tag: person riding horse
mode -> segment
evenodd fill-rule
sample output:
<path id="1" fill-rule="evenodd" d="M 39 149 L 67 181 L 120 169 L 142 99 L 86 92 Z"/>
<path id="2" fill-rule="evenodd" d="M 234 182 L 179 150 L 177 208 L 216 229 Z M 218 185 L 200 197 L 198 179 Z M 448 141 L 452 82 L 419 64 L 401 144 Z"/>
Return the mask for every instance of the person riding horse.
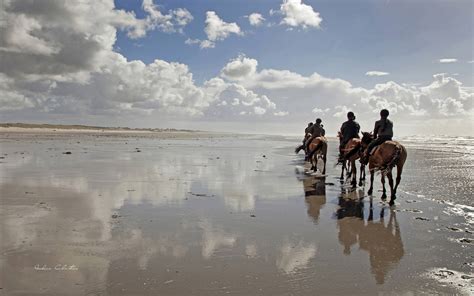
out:
<path id="1" fill-rule="evenodd" d="M 374 148 L 379 145 L 387 141 L 391 141 L 393 136 L 393 122 L 388 119 L 389 113 L 388 109 L 382 109 L 380 112 L 381 119 L 375 122 L 375 125 L 373 135 L 374 139 L 368 146 L 365 152 L 363 157 L 361 158 L 361 162 L 367 164 L 370 155 Z"/>
<path id="2" fill-rule="evenodd" d="M 298 153 L 302 148 L 306 151 L 308 151 L 309 144 L 317 137 L 325 135 L 325 131 L 321 123 L 322 121 L 319 117 L 318 119 L 317 117 L 315 125 L 311 122 L 309 123 L 307 128 L 305 130 L 305 139 L 303 142 L 303 144 L 295 149 L 295 153 Z M 311 137 L 308 136 L 311 135 Z"/>
<path id="3" fill-rule="evenodd" d="M 343 150 L 348 141 L 352 139 L 353 138 L 359 138 L 360 125 L 355 121 L 356 117 L 352 111 L 347 113 L 347 116 L 348 120 L 341 125 L 340 131 L 339 162 L 343 162 Z"/>
<path id="4" fill-rule="evenodd" d="M 325 131 L 322 124 L 321 125 L 322 121 L 320 118 L 317 118 L 315 124 L 312 125 L 310 129 L 310 132 L 311 136 L 306 142 L 304 145 L 306 151 L 310 151 L 308 155 L 307 154 L 307 159 L 310 159 L 312 156 L 314 152 L 309 150 L 309 145 L 315 138 L 323 136 L 324 138 L 325 134 Z"/>

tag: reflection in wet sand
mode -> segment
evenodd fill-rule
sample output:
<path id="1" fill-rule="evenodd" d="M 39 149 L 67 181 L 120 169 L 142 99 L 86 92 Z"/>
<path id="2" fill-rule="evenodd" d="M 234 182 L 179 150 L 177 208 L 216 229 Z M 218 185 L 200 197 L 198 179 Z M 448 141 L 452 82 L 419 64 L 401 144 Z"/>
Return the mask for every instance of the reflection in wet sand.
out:
<path id="1" fill-rule="evenodd" d="M 317 178 L 312 176 L 303 179 L 303 183 L 305 194 L 305 200 L 307 207 L 307 211 L 308 215 L 312 218 L 313 222 L 317 224 L 318 223 L 321 209 L 326 203 L 326 189 L 325 182 L 326 178 Z"/>
<path id="2" fill-rule="evenodd" d="M 383 284 L 388 272 L 396 267 L 396 264 L 400 261 L 404 254 L 404 249 L 401 237 L 399 225 L 396 218 L 396 213 L 393 209 L 389 211 L 389 222 L 385 224 L 384 209 L 381 209 L 378 221 L 373 219 L 373 211 L 372 200 L 370 200 L 370 207 L 367 217 L 364 217 L 364 213 L 363 190 L 354 190 L 343 193 L 339 197 L 339 208 L 336 213 L 339 232 L 339 242 L 344 248 L 343 252 L 346 256 L 351 254 L 351 248 L 358 243 L 360 249 L 368 252 L 370 261 L 371 271 L 376 280 L 377 284 Z"/>
<path id="3" fill-rule="evenodd" d="M 425 242 L 404 233 L 404 240 L 410 242 L 410 257 L 405 254 L 395 213 L 388 211 L 385 218 L 383 203 L 370 207 L 361 190 L 344 190 L 330 182 L 335 176 L 320 178 L 298 173 L 295 180 L 294 165 L 304 162 L 291 154 L 290 143 L 273 140 L 250 140 L 230 138 L 218 141 L 211 139 L 190 140 L 133 139 L 142 152 L 137 154 L 130 146 L 132 138 L 94 138 L 89 143 L 83 138 L 68 157 L 60 153 L 71 139 L 48 140 L 41 144 L 26 139 L 1 144 L 8 156 L 0 165 L 1 270 L 0 285 L 5 295 L 218 295 L 226 294 L 241 295 L 338 295 L 405 294 L 419 291 L 419 282 L 426 283 L 419 275 L 432 266 L 429 261 L 430 257 L 449 258 L 439 248 L 426 251 Z M 76 265 L 78 270 L 52 272 L 35 270 L 36 264 L 53 267 L 57 264 Z M 403 229 L 413 229 L 410 213 L 400 212 Z M 430 246 L 443 244 L 430 232 Z M 434 291 L 452 291 L 440 285 L 432 284 Z M 25 158 L 11 151 L 26 151 Z M 466 249 L 458 250 L 461 259 Z M 87 154 L 82 153 L 83 147 L 88 147 Z M 353 286 L 362 288 L 354 292 Z"/>

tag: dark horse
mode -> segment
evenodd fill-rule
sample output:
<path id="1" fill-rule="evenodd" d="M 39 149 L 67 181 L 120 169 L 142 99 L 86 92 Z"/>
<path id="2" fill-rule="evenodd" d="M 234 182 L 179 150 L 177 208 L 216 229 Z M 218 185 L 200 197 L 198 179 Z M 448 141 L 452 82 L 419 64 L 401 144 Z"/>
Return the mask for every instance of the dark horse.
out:
<path id="1" fill-rule="evenodd" d="M 362 153 L 362 149 L 361 140 L 358 138 L 352 138 L 345 144 L 344 148 L 342 148 L 340 152 L 343 157 L 342 162 L 342 168 L 341 175 L 340 179 L 343 180 L 344 176 L 344 170 L 347 169 L 347 177 L 351 177 L 351 185 L 355 188 L 357 184 L 357 175 L 356 160 L 359 159 Z M 361 186 L 365 180 L 365 164 L 361 163 L 360 171 L 359 186 Z"/>
<path id="2" fill-rule="evenodd" d="M 396 191 L 400 182 L 404 164 L 407 158 L 407 152 L 404 146 L 396 141 L 386 141 L 378 146 L 369 158 L 369 170 L 371 175 L 370 182 L 370 187 L 367 193 L 372 196 L 374 175 L 376 171 L 381 171 L 381 179 L 383 190 L 382 199 L 385 200 L 387 196 L 385 186 L 385 177 L 387 175 L 391 191 L 391 198 L 389 204 L 393 205 L 396 198 Z M 368 145 L 373 139 L 372 133 L 364 132 L 361 142 L 362 151 L 366 151 Z M 393 181 L 392 170 L 396 165 L 397 171 L 396 183 L 394 187 Z"/>

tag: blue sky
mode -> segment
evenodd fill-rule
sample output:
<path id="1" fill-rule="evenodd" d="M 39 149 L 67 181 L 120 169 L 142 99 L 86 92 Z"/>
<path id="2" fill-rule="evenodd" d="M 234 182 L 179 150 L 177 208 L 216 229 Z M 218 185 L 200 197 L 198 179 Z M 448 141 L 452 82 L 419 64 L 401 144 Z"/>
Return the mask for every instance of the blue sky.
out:
<path id="1" fill-rule="evenodd" d="M 217 1 L 115 0 L 44 0 L 40 2 L 24 0 L 11 0 L 0 7 L 0 13 L 6 20 L 0 23 L 0 57 L 2 64 L 0 71 L 0 115 L 3 121 L 102 125 L 109 126 L 194 128 L 206 130 L 269 133 L 299 134 L 307 123 L 320 116 L 332 136 L 336 134 L 348 111 L 354 111 L 364 130 L 371 130 L 381 108 L 389 108 L 398 135 L 427 134 L 474 135 L 473 1 L 465 0 L 442 1 L 436 0 L 411 1 L 307 0 Z"/>
<path id="2" fill-rule="evenodd" d="M 177 61 L 189 65 L 197 81 L 201 82 L 216 76 L 226 62 L 241 53 L 258 60 L 261 68 L 287 69 L 306 75 L 317 72 L 325 76 L 343 78 L 359 86 L 369 87 L 376 83 L 387 80 L 387 77 L 368 77 L 364 74 L 371 69 L 390 72 L 390 79 L 402 83 L 427 83 L 433 74 L 443 72 L 454 74 L 466 85 L 473 85 L 472 64 L 466 63 L 473 59 L 472 46 L 473 24 L 473 1 L 371 1 L 367 0 L 337 1 L 304 1 L 321 14 L 322 20 L 321 28 L 299 29 L 288 31 L 287 27 L 277 24 L 271 27 L 252 27 L 244 16 L 258 11 L 268 20 L 278 23 L 278 17 L 269 16 L 269 11 L 278 9 L 282 1 L 158 1 L 163 11 L 183 7 L 190 11 L 194 19 L 185 29 L 183 34 L 170 34 L 154 30 L 144 38 L 132 41 L 123 31 L 118 33 L 116 46 L 128 59 L 139 59 L 149 64 L 156 58 L 171 61 Z M 205 12 L 213 9 L 225 22 L 235 22 L 246 32 L 245 36 L 233 36 L 221 42 L 213 49 L 201 49 L 183 44 L 187 38 L 204 38 Z M 140 17 L 145 16 L 140 1 L 119 0 L 115 2 L 117 7 L 133 11 Z M 459 62 L 451 64 L 439 64 L 439 58 L 457 58 Z"/>

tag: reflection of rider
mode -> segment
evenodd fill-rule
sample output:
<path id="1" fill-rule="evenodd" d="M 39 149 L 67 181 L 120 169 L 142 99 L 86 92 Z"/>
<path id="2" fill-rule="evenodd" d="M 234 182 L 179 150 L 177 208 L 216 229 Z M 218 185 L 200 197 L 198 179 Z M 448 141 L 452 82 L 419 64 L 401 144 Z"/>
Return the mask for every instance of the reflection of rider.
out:
<path id="1" fill-rule="evenodd" d="M 342 124 L 341 128 L 340 129 L 340 143 L 339 150 L 341 154 L 342 154 L 342 151 L 349 140 L 353 138 L 359 138 L 360 125 L 355 121 L 355 116 L 353 112 L 348 112 L 347 115 L 348 120 Z M 342 156 L 342 155 L 341 156 L 340 154 L 340 159 Z"/>
<path id="2" fill-rule="evenodd" d="M 307 206 L 307 213 L 312 219 L 314 223 L 318 223 L 320 214 L 321 207 L 326 203 L 325 182 L 325 178 L 318 178 L 311 177 L 303 179 L 304 190 L 305 192 L 305 199 Z"/>
<path id="3" fill-rule="evenodd" d="M 385 277 L 389 269 L 393 264 L 398 263 L 404 254 L 403 244 L 401 238 L 399 226 L 395 216 L 395 212 L 391 210 L 389 222 L 386 226 L 382 217 L 379 222 L 369 221 L 359 235 L 359 244 L 360 248 L 369 252 L 371 270 L 375 277 L 377 284 L 383 284 L 385 280 Z"/>
<path id="4" fill-rule="evenodd" d="M 360 190 L 358 191 L 352 191 L 347 194 L 343 193 L 339 198 L 338 202 L 339 208 L 336 213 L 337 219 L 338 219 L 337 223 L 339 228 L 339 233 L 338 235 L 339 241 L 344 247 L 343 253 L 346 255 L 351 255 L 351 247 L 356 244 L 358 240 L 358 236 L 363 226 L 363 202 L 359 200 L 358 196 L 363 196 L 363 190 L 360 194 Z M 357 219 L 343 219 L 351 217 Z"/>
<path id="5" fill-rule="evenodd" d="M 389 113 L 388 109 L 382 109 L 380 112 L 381 119 L 375 122 L 374 132 L 373 133 L 374 139 L 368 146 L 363 158 L 363 162 L 367 163 L 368 161 L 369 154 L 372 150 L 372 149 L 388 140 L 392 140 L 393 134 L 393 122 L 388 119 Z"/>
<path id="6" fill-rule="evenodd" d="M 375 277 L 377 284 L 383 284 L 387 273 L 392 266 L 400 261 L 404 254 L 403 243 L 401 239 L 400 229 L 397 221 L 395 212 L 391 210 L 388 225 L 385 224 L 382 212 L 379 221 L 372 221 L 372 205 L 370 208 L 368 220 L 364 220 L 363 202 L 352 198 L 344 198 L 342 195 L 339 200 L 340 209 L 337 212 L 339 232 L 339 241 L 344 247 L 343 254 L 350 255 L 351 246 L 355 245 L 358 242 L 360 249 L 367 251 L 369 254 L 371 270 Z M 347 219 L 351 217 L 354 219 Z"/>

